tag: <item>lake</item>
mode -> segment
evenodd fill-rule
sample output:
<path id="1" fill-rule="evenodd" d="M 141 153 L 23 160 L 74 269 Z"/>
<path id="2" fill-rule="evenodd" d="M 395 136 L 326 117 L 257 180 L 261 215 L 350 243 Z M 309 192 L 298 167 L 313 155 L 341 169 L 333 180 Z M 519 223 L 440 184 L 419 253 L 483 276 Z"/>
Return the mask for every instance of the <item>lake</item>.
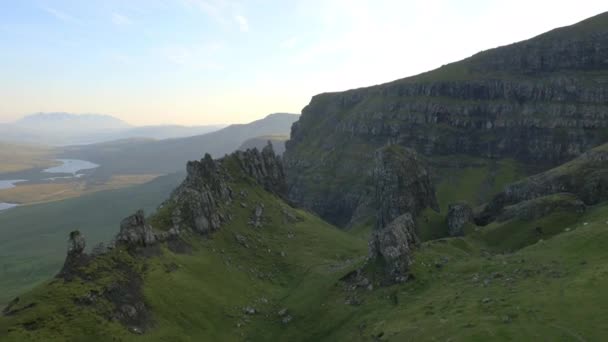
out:
<path id="1" fill-rule="evenodd" d="M 0 202 L 0 211 L 6 210 L 18 206 L 17 204 L 10 203 Z"/>
<path id="2" fill-rule="evenodd" d="M 63 164 L 62 165 L 45 169 L 43 172 L 48 173 L 64 173 L 71 174 L 75 177 L 79 171 L 94 169 L 100 166 L 99 165 L 88 161 L 71 159 L 56 159 Z"/>
<path id="3" fill-rule="evenodd" d="M 25 180 L 0 180 L 0 190 L 3 189 L 8 189 L 12 188 L 16 186 L 15 184 L 17 183 L 27 181 Z"/>

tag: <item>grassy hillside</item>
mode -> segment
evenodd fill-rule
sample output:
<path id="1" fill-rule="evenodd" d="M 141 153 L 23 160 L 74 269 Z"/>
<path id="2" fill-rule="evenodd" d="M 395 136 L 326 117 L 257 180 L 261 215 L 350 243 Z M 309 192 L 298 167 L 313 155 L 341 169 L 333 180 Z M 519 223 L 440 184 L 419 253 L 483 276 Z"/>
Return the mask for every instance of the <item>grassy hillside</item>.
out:
<path id="1" fill-rule="evenodd" d="M 183 175 L 175 174 L 161 177 L 149 183 L 124 189 L 99 192 L 77 198 L 30 206 L 19 207 L 0 213 L 0 304 L 6 304 L 8 300 L 54 275 L 60 268 L 65 257 L 67 235 L 71 230 L 79 229 L 85 234 L 90 247 L 99 242 L 106 242 L 116 234 L 121 219 L 131 214 L 140 207 L 151 212 L 163 201 L 182 179 Z"/>
<path id="2" fill-rule="evenodd" d="M 244 190 L 250 194 L 242 203 L 231 203 L 232 220 L 213 236 L 205 238 L 192 234 L 183 237 L 190 247 L 178 254 L 165 246 L 146 257 L 130 255 L 121 248 L 99 258 L 85 269 L 94 281 L 83 279 L 68 282 L 52 280 L 21 296 L 18 305 L 12 307 L 15 313 L 0 318 L 0 339 L 8 341 L 38 340 L 207 341 L 371 341 L 437 340 L 468 341 L 506 340 L 601 341 L 608 331 L 603 322 L 608 300 L 599 290 L 608 285 L 608 256 L 603 252 L 608 239 L 608 204 L 591 207 L 585 214 L 566 220 L 557 216 L 521 224 L 510 222 L 483 231 L 470 226 L 469 237 L 427 241 L 417 250 L 412 268 L 415 279 L 404 284 L 370 290 L 365 288 L 352 289 L 339 279 L 362 264 L 367 252 L 366 241 L 333 227 L 304 211 L 289 209 L 298 219 L 296 223 L 286 221 L 283 212 L 286 207 L 282 201 L 248 182 L 235 181 L 231 186 L 237 194 Z M 101 296 L 92 304 L 77 304 L 85 295 L 128 277 L 125 267 L 143 275 L 142 289 L 146 304 L 150 309 L 150 330 L 142 336 L 132 333 L 116 321 L 107 321 L 114 305 Z M 248 224 L 252 208 L 264 203 L 263 227 L 255 229 Z M 505 230 L 514 238 L 505 246 L 497 246 L 492 231 Z M 528 234 L 537 224 L 550 225 L 553 229 L 533 239 Z M 167 222 L 162 211 L 152 218 L 151 222 Z M 516 248 L 507 254 L 503 254 L 504 247 Z"/>
<path id="3" fill-rule="evenodd" d="M 150 341 L 240 340 L 256 331 L 259 319 L 266 318 L 279 322 L 277 313 L 294 288 L 316 291 L 332 288 L 337 280 L 366 254 L 366 243 L 335 228 L 306 212 L 289 209 L 298 219 L 295 223 L 285 223 L 283 214 L 286 204 L 258 187 L 245 182 L 231 186 L 239 192 L 245 190 L 250 194 L 243 203 L 248 207 L 235 204 L 230 208 L 234 220 L 209 240 L 193 234 L 184 238 L 193 250 L 186 254 L 176 254 L 163 247 L 161 255 L 146 259 L 133 257 L 121 250 L 115 250 L 109 255 L 101 257 L 88 267 L 96 272 L 97 282 L 77 281 L 65 283 L 55 280 L 42 285 L 20 298 L 20 304 L 36 303 L 33 308 L 24 310 L 19 314 L 0 318 L 0 338 L 4 340 L 69 340 L 84 336 L 89 339 L 110 340 L 115 338 L 129 340 L 139 338 L 115 323 L 106 321 L 100 313 L 107 308 L 108 303 L 99 303 L 94 309 L 71 304 L 74 299 L 91 290 L 99 288 L 100 284 L 117 281 L 121 274 L 116 267 L 114 271 L 100 266 L 121 263 L 128 264 L 144 273 L 144 292 L 147 303 L 153 310 L 153 331 L 138 339 Z M 261 202 L 265 205 L 263 228 L 255 229 L 247 224 L 253 207 Z M 243 313 L 244 307 L 254 307 L 259 313 L 250 316 Z M 243 244 L 236 243 L 235 234 L 243 236 L 247 242 Z M 309 299 L 300 297 L 299 303 L 305 306 Z M 153 217 L 151 222 L 162 222 L 162 217 Z M 298 308 L 294 306 L 289 313 L 296 316 Z M 35 321 L 36 329 L 30 329 L 29 321 Z M 167 271 L 170 264 L 177 269 Z"/>

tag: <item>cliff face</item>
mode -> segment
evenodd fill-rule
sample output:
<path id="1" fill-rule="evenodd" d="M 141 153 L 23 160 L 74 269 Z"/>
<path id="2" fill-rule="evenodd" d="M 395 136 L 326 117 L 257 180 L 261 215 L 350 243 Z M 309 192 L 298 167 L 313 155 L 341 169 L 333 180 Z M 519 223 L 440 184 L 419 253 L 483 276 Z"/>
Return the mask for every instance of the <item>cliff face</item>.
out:
<path id="1" fill-rule="evenodd" d="M 367 161 L 380 146 L 391 143 L 411 148 L 428 157 L 459 154 L 492 158 L 513 158 L 550 167 L 571 159 L 608 139 L 608 12 L 572 26 L 555 30 L 527 41 L 483 52 L 465 60 L 417 76 L 372 87 L 315 96 L 294 125 L 285 156 L 291 199 L 314 210 L 333 223 L 345 226 L 349 224 L 361 200 L 358 188 L 371 170 Z M 320 189 L 314 183 L 338 175 L 347 178 L 345 184 L 329 184 L 328 190 Z"/>
<path id="2" fill-rule="evenodd" d="M 378 229 L 384 227 L 403 214 L 408 213 L 415 217 L 425 208 L 430 207 L 437 211 L 439 210 L 435 194 L 435 189 L 425 168 L 417 157 L 415 152 L 396 146 L 389 146 L 376 151 L 375 164 L 373 175 L 375 190 L 374 200 L 377 220 L 376 225 Z"/>

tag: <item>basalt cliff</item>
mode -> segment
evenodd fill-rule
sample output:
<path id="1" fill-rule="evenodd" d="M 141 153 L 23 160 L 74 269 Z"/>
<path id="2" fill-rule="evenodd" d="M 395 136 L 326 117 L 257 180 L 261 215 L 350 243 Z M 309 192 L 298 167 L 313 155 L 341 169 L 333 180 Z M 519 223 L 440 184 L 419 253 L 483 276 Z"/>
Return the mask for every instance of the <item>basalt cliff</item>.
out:
<path id="1" fill-rule="evenodd" d="M 420 75 L 380 85 L 337 93 L 316 95 L 304 109 L 300 120 L 293 125 L 285 156 L 290 200 L 313 210 L 332 223 L 345 227 L 361 222 L 360 214 L 368 197 L 375 150 L 389 143 L 411 148 L 426 159 L 460 155 L 492 159 L 510 158 L 546 169 L 571 159 L 608 140 L 608 12 L 568 27 L 559 28 L 526 41 L 482 52 L 469 58 Z"/>

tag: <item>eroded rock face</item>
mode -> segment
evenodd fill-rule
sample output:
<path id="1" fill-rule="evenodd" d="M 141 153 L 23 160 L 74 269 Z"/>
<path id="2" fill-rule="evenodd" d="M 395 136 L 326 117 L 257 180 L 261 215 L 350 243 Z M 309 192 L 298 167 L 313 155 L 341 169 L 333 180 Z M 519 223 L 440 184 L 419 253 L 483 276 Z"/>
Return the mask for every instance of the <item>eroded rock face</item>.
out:
<path id="1" fill-rule="evenodd" d="M 420 243 L 415 232 L 415 224 L 411 214 L 407 213 L 398 217 L 389 224 L 382 228 L 373 231 L 369 244 L 371 260 L 380 261 L 380 265 L 384 268 L 386 279 L 389 283 L 395 282 L 397 283 L 407 281 L 409 274 L 409 267 L 412 261 L 412 249 Z"/>
<path id="2" fill-rule="evenodd" d="M 286 185 L 281 158 L 275 155 L 272 145 L 269 143 L 261 152 L 256 149 L 244 151 L 238 151 L 231 155 L 214 161 L 208 153 L 201 161 L 190 161 L 187 166 L 187 176 L 185 180 L 173 193 L 170 200 L 162 205 L 173 207 L 172 213 L 174 228 L 178 230 L 192 230 L 202 234 L 209 234 L 217 230 L 230 219 L 229 206 L 234 200 L 242 199 L 247 197 L 246 191 L 234 192 L 229 183 L 233 177 L 243 177 L 239 175 L 231 175 L 231 172 L 241 172 L 255 181 L 273 194 L 284 197 L 286 193 Z M 261 224 L 261 211 L 256 207 L 254 214 L 257 225 Z"/>
<path id="3" fill-rule="evenodd" d="M 172 213 L 175 227 L 179 229 L 192 230 L 202 234 L 208 234 L 219 229 L 221 225 L 227 218 L 220 209 L 232 200 L 232 189 L 227 185 L 230 178 L 229 172 L 218 161 L 214 161 L 208 153 L 202 160 L 187 162 L 187 176 L 183 183 L 174 191 L 169 201 L 175 208 Z"/>
<path id="4" fill-rule="evenodd" d="M 123 219 L 120 225 L 120 231 L 115 240 L 117 244 L 124 244 L 130 246 L 139 246 L 144 247 L 152 245 L 158 241 L 158 237 L 150 225 L 147 224 L 145 218 L 143 210 L 139 210 L 135 214 Z"/>
<path id="5" fill-rule="evenodd" d="M 415 217 L 425 208 L 430 207 L 439 212 L 439 208 L 435 195 L 435 190 L 427 170 L 417 156 L 415 152 L 395 145 L 382 148 L 376 152 L 373 176 L 375 187 L 375 205 L 377 209 L 377 222 L 376 227 L 380 228 L 384 227 L 403 214 L 408 213 Z"/>
<path id="6" fill-rule="evenodd" d="M 608 82 L 602 78 L 608 68 L 608 27 L 606 23 L 607 13 L 591 19 L 590 34 L 580 34 L 581 27 L 560 29 L 527 41 L 483 52 L 470 58 L 421 75 L 376 86 L 315 96 L 303 110 L 300 120 L 293 125 L 285 154 L 290 199 L 299 205 L 310 209 L 332 223 L 347 227 L 365 198 L 365 184 L 373 166 L 369 162 L 377 148 L 391 143 L 410 148 L 427 157 L 455 156 L 459 154 L 487 158 L 512 158 L 525 163 L 534 163 L 544 169 L 561 164 L 606 141 L 605 129 L 608 125 Z M 346 180 L 331 182 L 332 178 Z"/>
<path id="7" fill-rule="evenodd" d="M 86 264 L 90 257 L 85 253 L 86 243 L 85 237 L 77 230 L 70 232 L 68 242 L 67 255 L 62 268 L 57 277 L 67 280 L 71 280 L 78 272 L 78 268 Z"/>
<path id="8" fill-rule="evenodd" d="M 287 186 L 281 158 L 275 154 L 272 143 L 268 140 L 268 144 L 260 152 L 256 149 L 235 152 L 235 156 L 239 161 L 240 165 L 244 172 L 253 178 L 268 191 L 281 197 L 285 197 L 287 192 Z"/>
<path id="9" fill-rule="evenodd" d="M 68 245 L 68 252 L 67 250 L 68 255 L 78 256 L 83 254 L 86 247 L 86 241 L 84 237 L 80 232 L 81 231 L 76 230 L 71 232 L 69 236 Z"/>
<path id="10" fill-rule="evenodd" d="M 419 242 L 416 231 L 414 219 L 422 210 L 428 207 L 439 210 L 435 195 L 435 190 L 428 173 L 422 163 L 417 157 L 415 152 L 398 146 L 387 146 L 376 151 L 373 175 L 373 180 L 375 187 L 373 202 L 377 220 L 369 242 L 371 262 L 382 266 L 386 283 L 402 282 L 408 279 L 412 250 Z"/>
<path id="11" fill-rule="evenodd" d="M 473 209 L 466 203 L 455 203 L 448 206 L 447 220 L 448 230 L 449 235 L 453 237 L 458 236 L 464 236 L 464 227 L 466 224 L 474 221 L 474 216 Z"/>

